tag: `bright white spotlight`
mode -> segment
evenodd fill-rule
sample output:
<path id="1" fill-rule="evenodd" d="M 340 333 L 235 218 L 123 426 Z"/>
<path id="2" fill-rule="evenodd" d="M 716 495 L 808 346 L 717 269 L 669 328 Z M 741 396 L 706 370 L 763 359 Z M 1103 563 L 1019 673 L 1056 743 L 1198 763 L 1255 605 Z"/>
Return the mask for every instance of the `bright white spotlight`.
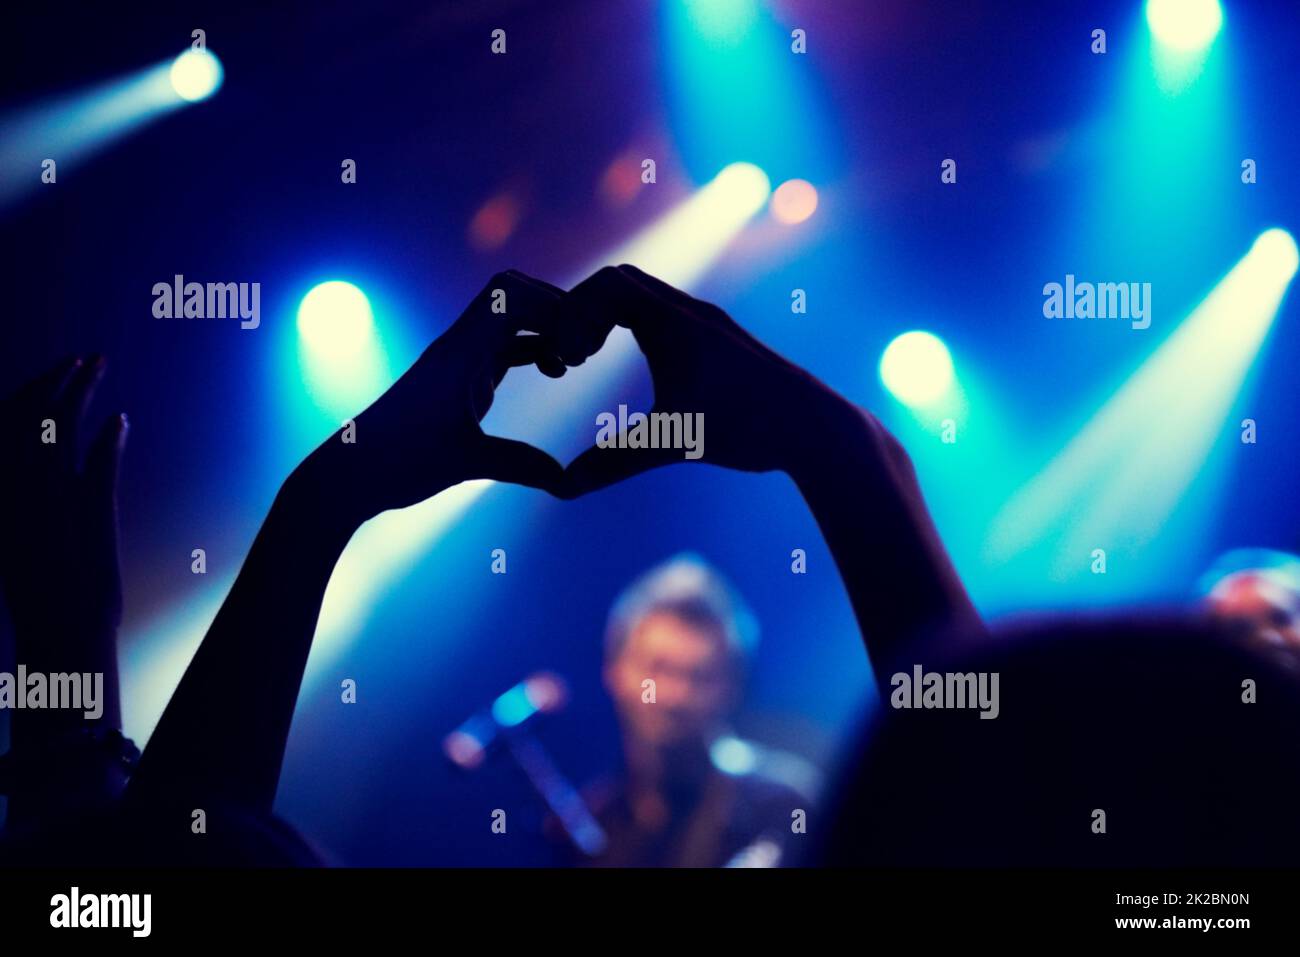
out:
<path id="1" fill-rule="evenodd" d="M 898 336 L 886 347 L 880 362 L 880 376 L 887 389 L 902 402 L 910 406 L 925 406 L 941 398 L 951 389 L 954 379 L 953 363 L 948 349 L 938 337 L 924 331 L 909 331 Z"/>
<path id="2" fill-rule="evenodd" d="M 186 101 L 195 102 L 203 100 L 215 93 L 222 83 L 224 72 L 219 59 L 207 49 L 190 49 L 179 55 L 172 64 L 170 71 L 170 82 L 176 94 Z"/>
<path id="3" fill-rule="evenodd" d="M 345 281 L 334 280 L 321 283 L 311 289 L 302 300 L 297 313 L 297 325 L 300 335 L 313 352 L 323 356 L 341 358 L 353 355 L 373 336 L 373 313 L 367 297 L 357 286 Z"/>
<path id="4" fill-rule="evenodd" d="M 1222 26 L 1223 16 L 1219 0 L 1148 0 L 1146 7 L 1146 19 L 1153 35 L 1157 41 L 1166 47 L 1180 52 L 1191 53 L 1204 49 L 1212 43 Z"/>
<path id="5" fill-rule="evenodd" d="M 711 186 L 724 201 L 736 207 L 748 209 L 755 200 L 760 204 L 767 199 L 770 189 L 770 180 L 764 171 L 753 163 L 743 162 L 733 162 L 718 173 Z"/>
<path id="6" fill-rule="evenodd" d="M 378 397 L 392 381 L 386 353 L 380 341 L 370 302 L 362 291 L 350 282 L 332 280 L 315 285 L 303 298 L 297 311 L 298 352 L 301 372 L 307 392 L 317 407 L 338 421 L 363 409 Z"/>
<path id="7" fill-rule="evenodd" d="M 1280 278 L 1289 279 L 1300 267 L 1300 252 L 1292 235 L 1283 228 L 1271 228 L 1260 235 L 1252 246 L 1251 257 L 1257 260 L 1263 269 Z"/>

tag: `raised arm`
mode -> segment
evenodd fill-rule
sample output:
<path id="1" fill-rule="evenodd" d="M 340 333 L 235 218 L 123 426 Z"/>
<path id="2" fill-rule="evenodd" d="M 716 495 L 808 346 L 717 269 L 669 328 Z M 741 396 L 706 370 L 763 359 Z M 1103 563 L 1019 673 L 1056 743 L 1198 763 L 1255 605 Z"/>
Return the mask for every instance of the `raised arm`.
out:
<path id="1" fill-rule="evenodd" d="M 193 808 L 214 800 L 265 814 L 271 810 L 295 705 L 325 589 L 337 559 L 359 525 L 382 511 L 410 506 L 466 479 L 490 478 L 546 489 L 556 487 L 563 470 L 550 456 L 526 444 L 483 434 L 478 423 L 490 408 L 494 389 L 511 366 L 535 364 L 547 375 L 562 375 L 565 368 L 552 334 L 560 291 L 517 272 L 496 275 L 457 320 L 383 396 L 355 419 L 354 441 L 344 442 L 340 431 L 315 450 L 284 483 L 230 592 L 160 720 L 127 793 L 132 801 L 184 798 Z"/>

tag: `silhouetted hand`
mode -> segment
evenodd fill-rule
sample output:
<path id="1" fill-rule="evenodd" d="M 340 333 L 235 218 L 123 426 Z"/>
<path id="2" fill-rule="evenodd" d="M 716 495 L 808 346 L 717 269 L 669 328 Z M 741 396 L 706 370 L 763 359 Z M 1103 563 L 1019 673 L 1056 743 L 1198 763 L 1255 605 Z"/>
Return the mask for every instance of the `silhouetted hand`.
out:
<path id="1" fill-rule="evenodd" d="M 567 333 L 556 333 L 561 290 L 513 270 L 494 276 L 453 324 L 386 393 L 356 418 L 352 436 L 343 429 L 320 447 L 304 465 L 318 474 L 340 501 L 348 499 L 362 520 L 385 510 L 410 506 L 462 481 L 481 477 L 555 491 L 563 476 L 563 468 L 551 456 L 525 443 L 483 433 L 479 424 L 493 402 L 494 390 L 511 367 L 532 364 L 551 377 L 563 376 L 567 365 L 558 353 L 564 351 L 579 362 L 587 356 L 573 356 Z"/>
<path id="2" fill-rule="evenodd" d="M 121 723 L 116 654 L 117 631 L 123 609 L 117 544 L 116 481 L 128 424 L 124 415 L 111 416 L 93 436 L 83 459 L 79 449 L 89 406 L 107 364 L 102 357 L 65 359 L 0 403 L 0 444 L 6 461 L 0 473 L 0 582 L 15 630 L 15 663 L 33 673 L 102 675 L 95 717 L 86 718 L 84 710 L 61 708 L 25 709 L 12 712 L 11 749 L 0 761 L 0 789 L 10 797 L 8 825 L 15 830 L 65 827 L 78 813 L 111 803 L 124 788 L 126 769 L 113 742 Z"/>
<path id="3" fill-rule="evenodd" d="M 564 312 L 585 328 L 613 323 L 630 329 L 648 362 L 656 396 L 651 412 L 703 415 L 704 435 L 701 461 L 746 471 L 789 469 L 810 442 L 810 419 L 834 408 L 842 411 L 848 404 L 823 384 L 752 337 L 717 306 L 696 299 L 632 266 L 604 267 L 574 288 L 565 300 Z M 564 495 L 574 497 L 619 481 L 646 470 L 686 459 L 682 449 L 592 447 L 568 465 Z"/>
<path id="4" fill-rule="evenodd" d="M 647 359 L 655 390 L 654 412 L 702 414 L 705 424 L 702 461 L 745 471 L 784 470 L 794 480 L 822 530 L 843 579 L 883 688 L 888 665 L 908 653 L 918 635 L 944 627 L 976 635 L 982 626 L 933 525 L 908 453 L 878 420 L 754 339 L 717 307 L 695 299 L 626 264 L 604 268 L 575 287 L 566 299 L 565 311 L 587 329 L 601 322 L 629 327 Z M 563 494 L 571 498 L 664 464 L 686 460 L 682 449 L 597 447 L 586 450 L 567 467 Z"/>
<path id="5" fill-rule="evenodd" d="M 19 642 L 20 662 L 34 669 L 98 671 L 108 667 L 123 609 L 117 544 L 116 487 L 119 461 L 127 434 L 126 415 L 112 416 L 98 429 L 83 460 L 79 447 L 88 408 L 106 366 L 104 357 L 68 358 L 27 384 L 0 405 L 0 443 L 8 460 L 0 474 L 0 576 Z"/>

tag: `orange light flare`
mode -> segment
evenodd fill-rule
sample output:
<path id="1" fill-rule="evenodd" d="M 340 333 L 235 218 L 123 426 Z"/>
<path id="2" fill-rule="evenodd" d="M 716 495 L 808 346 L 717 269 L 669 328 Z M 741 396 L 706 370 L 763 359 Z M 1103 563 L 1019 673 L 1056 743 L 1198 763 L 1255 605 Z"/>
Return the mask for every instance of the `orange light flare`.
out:
<path id="1" fill-rule="evenodd" d="M 801 179 L 791 179 L 782 183 L 773 193 L 770 203 L 771 215 L 779 222 L 786 225 L 794 225 L 805 221 L 811 217 L 818 207 L 818 194 L 816 188 L 808 181 Z"/>

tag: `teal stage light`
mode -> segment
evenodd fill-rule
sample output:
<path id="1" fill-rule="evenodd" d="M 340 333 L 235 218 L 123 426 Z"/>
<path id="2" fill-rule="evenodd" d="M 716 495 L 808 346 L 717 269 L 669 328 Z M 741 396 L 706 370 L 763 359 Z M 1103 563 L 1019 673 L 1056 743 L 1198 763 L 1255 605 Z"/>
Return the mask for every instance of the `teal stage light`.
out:
<path id="1" fill-rule="evenodd" d="M 938 337 L 923 331 L 910 331 L 900 335 L 890 342 L 882 355 L 879 372 L 882 381 L 891 394 L 908 406 L 922 407 L 933 403 L 947 395 L 954 384 L 954 368 L 948 348 Z"/>
<path id="2" fill-rule="evenodd" d="M 206 49 L 190 49 L 179 55 L 171 66 L 169 76 L 172 87 L 177 95 L 188 102 L 197 102 L 208 98 L 218 90 L 223 81 L 224 71 L 220 61 L 216 56 Z"/>

